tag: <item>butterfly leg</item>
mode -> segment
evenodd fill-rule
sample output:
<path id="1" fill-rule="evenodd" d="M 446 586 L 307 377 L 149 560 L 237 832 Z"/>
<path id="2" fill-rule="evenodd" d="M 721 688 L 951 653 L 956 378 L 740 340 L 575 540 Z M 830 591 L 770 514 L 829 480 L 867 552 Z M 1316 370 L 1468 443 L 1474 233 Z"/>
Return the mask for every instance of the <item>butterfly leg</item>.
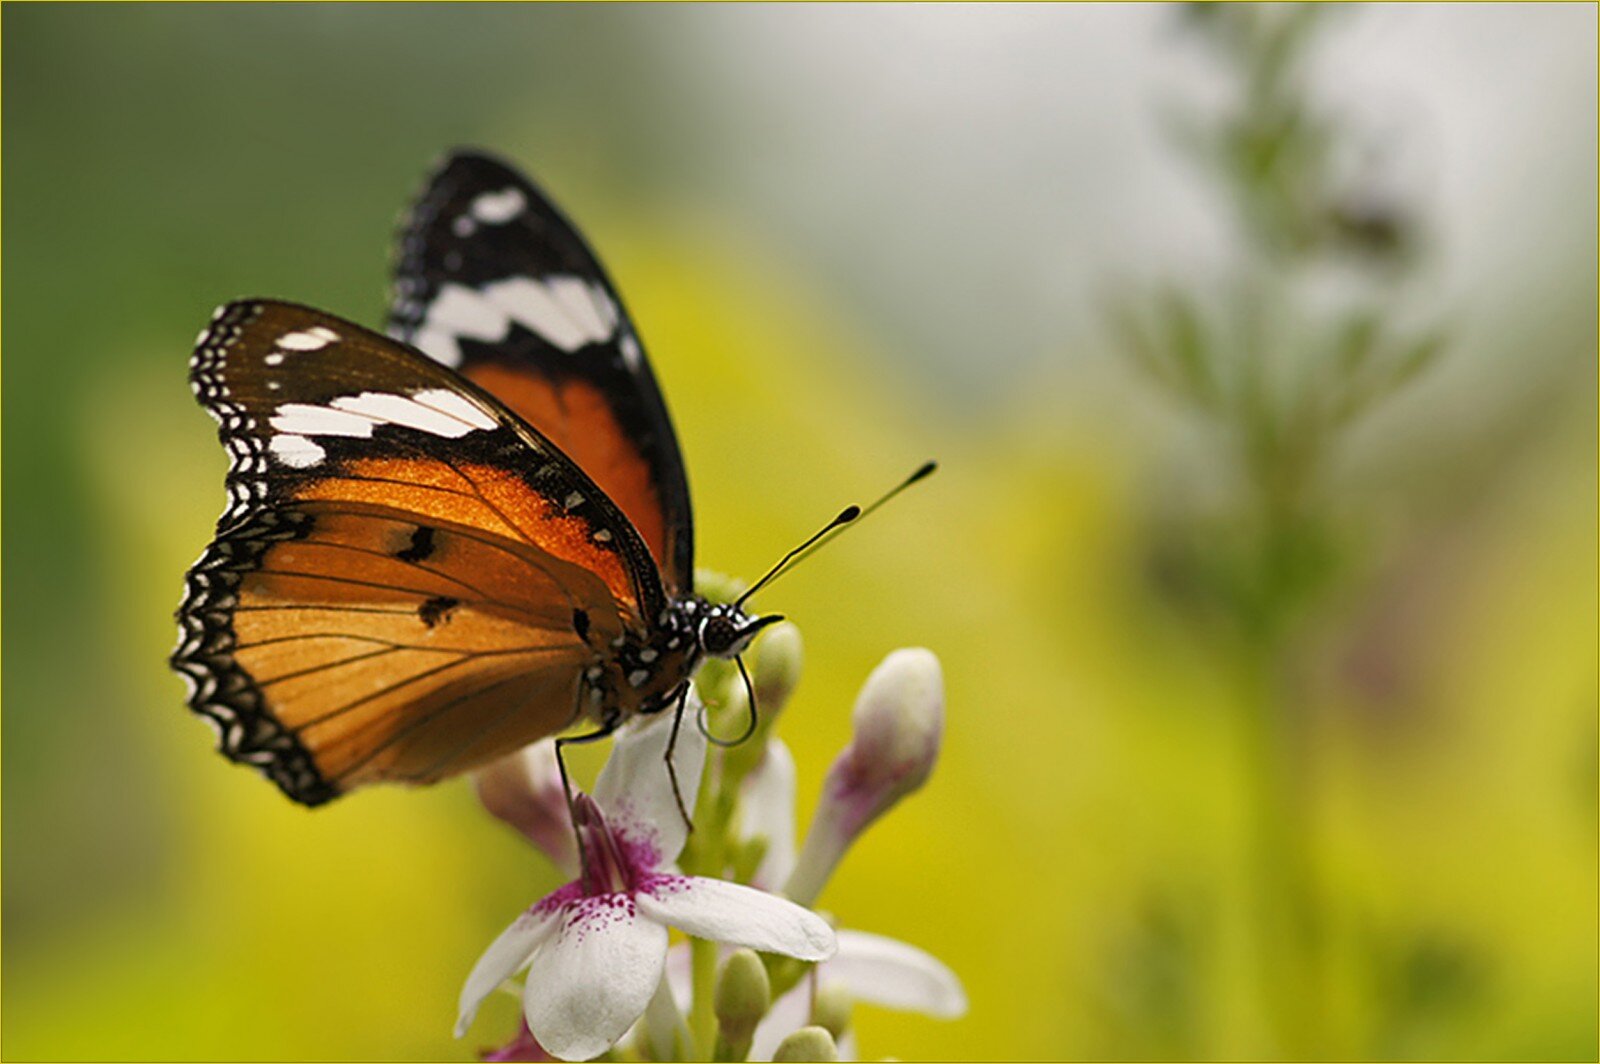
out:
<path id="1" fill-rule="evenodd" d="M 665 754 L 665 762 L 679 811 L 688 831 L 692 834 L 694 826 L 682 793 L 673 758 L 679 731 L 686 704 L 689 687 L 686 681 L 677 692 L 672 729 Z"/>

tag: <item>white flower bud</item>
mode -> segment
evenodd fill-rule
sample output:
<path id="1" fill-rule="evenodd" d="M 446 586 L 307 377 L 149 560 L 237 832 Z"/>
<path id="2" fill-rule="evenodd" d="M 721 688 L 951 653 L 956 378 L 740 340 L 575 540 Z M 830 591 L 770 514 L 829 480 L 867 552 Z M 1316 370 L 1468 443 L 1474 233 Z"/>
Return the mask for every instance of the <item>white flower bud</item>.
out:
<path id="1" fill-rule="evenodd" d="M 491 814 L 512 826 L 549 857 L 563 873 L 574 876 L 578 870 L 578 854 L 565 792 L 562 786 L 553 740 L 542 740 L 490 764 L 477 772 L 474 781 L 480 801 Z"/>
<path id="2" fill-rule="evenodd" d="M 854 737 L 831 767 L 802 854 L 784 892 L 804 905 L 814 901 L 851 842 L 870 824 L 926 781 L 936 760 L 942 737 L 944 706 L 942 676 L 937 656 L 923 647 L 895 650 L 872 672 L 858 697 L 854 713 Z"/>
<path id="3" fill-rule="evenodd" d="M 859 694 L 853 714 L 854 737 L 829 777 L 838 776 L 842 787 L 867 799 L 862 810 L 869 822 L 901 797 L 921 787 L 931 772 L 942 738 L 944 703 L 942 676 L 937 656 L 925 648 L 908 648 L 891 652 L 869 677 Z"/>

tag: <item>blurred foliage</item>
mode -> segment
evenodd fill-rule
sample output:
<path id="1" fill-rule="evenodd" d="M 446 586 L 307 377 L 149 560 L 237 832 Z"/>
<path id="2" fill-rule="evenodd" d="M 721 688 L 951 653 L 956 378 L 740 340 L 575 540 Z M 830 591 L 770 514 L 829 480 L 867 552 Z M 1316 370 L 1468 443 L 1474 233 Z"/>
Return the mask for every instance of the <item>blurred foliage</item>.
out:
<path id="1" fill-rule="evenodd" d="M 1467 942 L 1417 929 L 1395 929 L 1355 969 L 1380 1009 L 1367 1039 L 1336 1032 L 1327 992 L 1338 913 L 1319 867 L 1315 783 L 1327 744 L 1325 725 L 1306 713 L 1306 676 L 1330 647 L 1315 639 L 1337 597 L 1371 580 L 1373 508 L 1330 479 L 1352 428 L 1427 372 L 1448 346 L 1443 327 L 1415 328 L 1405 276 L 1423 267 L 1421 207 L 1338 174 L 1343 144 L 1362 135 L 1318 111 L 1305 70 L 1320 28 L 1341 12 L 1328 6 L 1212 3 L 1186 7 L 1191 43 L 1208 49 L 1225 76 L 1228 92 L 1217 114 L 1187 111 L 1168 125 L 1231 208 L 1240 234 L 1231 278 L 1193 290 L 1174 284 L 1111 305 L 1111 325 L 1133 365 L 1214 435 L 1222 491 L 1176 494 L 1153 523 L 1150 569 L 1165 600 L 1182 612 L 1233 689 L 1243 767 L 1252 787 L 1256 993 L 1271 1030 L 1268 1052 L 1294 1059 L 1349 1055 L 1389 1057 L 1417 1052 L 1415 1031 L 1448 1021 L 1476 1005 L 1486 963 Z M 1167 920 L 1131 952 L 1152 988 L 1172 988 L 1195 981 L 1199 962 Z M 1183 1014 L 1169 989 L 1130 1018 L 1147 1029 Z M 1200 1044 L 1192 1035 L 1156 1049 L 1161 1056 L 1199 1056 Z"/>
<path id="2" fill-rule="evenodd" d="M 555 875 L 454 782 L 428 792 L 376 791 L 310 814 L 215 755 L 166 666 L 180 581 L 221 509 L 224 457 L 183 382 L 189 342 L 215 303 L 247 294 L 299 299 L 371 324 L 381 315 L 391 222 L 432 158 L 449 144 L 482 143 L 530 166 L 601 248 L 647 341 L 688 455 L 703 563 L 752 576 L 846 501 L 868 497 L 929 456 L 942 472 L 774 587 L 769 603 L 805 626 L 808 676 L 785 716 L 805 808 L 849 729 L 849 700 L 872 665 L 898 644 L 933 646 L 944 660 L 950 714 L 944 760 L 926 793 L 867 834 L 820 904 L 850 923 L 931 949 L 963 976 L 973 1012 L 954 1025 L 858 1006 L 852 1019 L 864 1053 L 923 1058 L 1361 1057 L 1594 1059 L 1596 1052 L 1595 288 L 1593 255 L 1490 264 L 1494 284 L 1530 293 L 1515 315 L 1450 321 L 1451 357 L 1434 359 L 1444 333 L 1393 315 L 1434 250 L 1415 204 L 1379 197 L 1319 161 L 1347 135 L 1318 109 L 1301 66 L 1327 15 L 1201 10 L 1194 32 L 1150 48 L 1209 48 L 1243 94 L 1194 126 L 1199 159 L 1241 235 L 1237 268 L 1210 289 L 1181 280 L 1118 307 L 1121 339 L 1149 378 L 1099 378 L 1094 345 L 1007 365 L 1005 321 L 993 320 L 998 403 L 977 408 L 937 391 L 833 300 L 813 268 L 750 221 L 691 191 L 741 144 L 703 151 L 695 107 L 740 109 L 728 85 L 681 87 L 721 39 L 687 35 L 680 6 L 8 5 L 4 11 L 5 378 L 4 977 L 0 1054 L 14 1059 L 468 1059 L 478 1046 L 448 1038 L 459 983 L 484 943 Z M 1329 276 L 1360 299 L 1307 309 L 1297 285 Z M 1579 199 L 1517 205 L 1593 220 L 1592 186 Z M 1481 374 L 1449 375 L 1465 345 L 1488 352 Z M 510 1000 L 487 1005 L 482 1028 L 512 1029 Z M 983 310 L 928 303 L 932 319 Z"/>

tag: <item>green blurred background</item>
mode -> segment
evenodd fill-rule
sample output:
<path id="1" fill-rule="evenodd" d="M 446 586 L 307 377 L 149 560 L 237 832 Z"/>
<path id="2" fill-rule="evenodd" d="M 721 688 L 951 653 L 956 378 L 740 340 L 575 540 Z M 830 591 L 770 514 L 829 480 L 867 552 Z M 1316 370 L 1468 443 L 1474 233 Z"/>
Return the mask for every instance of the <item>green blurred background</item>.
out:
<path id="1" fill-rule="evenodd" d="M 1153 8 L 7 5 L 4 11 L 4 1043 L 7 1059 L 465 1059 L 512 1024 L 502 1007 L 459 1043 L 448 1037 L 459 983 L 489 937 L 554 879 L 541 859 L 478 809 L 467 785 L 370 793 L 311 814 L 218 757 L 166 666 L 180 581 L 222 506 L 223 455 L 183 380 L 191 339 L 217 302 L 255 294 L 305 301 L 369 324 L 381 320 L 392 223 L 434 156 L 457 143 L 492 147 L 535 172 L 602 250 L 646 338 L 688 454 L 703 565 L 750 576 L 831 512 L 936 455 L 942 474 L 789 577 L 766 601 L 803 625 L 808 673 L 784 720 L 809 808 L 870 666 L 899 644 L 935 647 L 948 680 L 948 743 L 932 784 L 863 839 L 821 901 L 848 923 L 923 945 L 961 973 L 972 1011 L 958 1023 L 859 1009 L 862 1052 L 906 1058 L 1398 1057 L 1595 1059 L 1597 884 L 1595 9 L 1588 5 L 1330 9 L 1279 51 L 1255 15 Z M 1366 320 L 1431 349 L 1368 389 L 1361 417 L 1341 420 L 1319 406 L 1370 362 L 1356 343 L 1317 354 Z M 1323 174 L 1343 227 L 1301 229 Z M 1309 112 L 1343 131 L 1305 139 Z"/>

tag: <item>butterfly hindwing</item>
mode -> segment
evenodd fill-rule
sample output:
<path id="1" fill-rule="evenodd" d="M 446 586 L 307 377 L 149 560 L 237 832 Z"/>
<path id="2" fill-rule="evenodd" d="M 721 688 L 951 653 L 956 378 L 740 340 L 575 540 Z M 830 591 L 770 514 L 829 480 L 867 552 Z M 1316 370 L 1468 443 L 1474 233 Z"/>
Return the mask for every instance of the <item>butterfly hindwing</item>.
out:
<path id="1" fill-rule="evenodd" d="M 457 772 L 573 723 L 595 645 L 659 609 L 662 592 L 645 547 L 596 486 L 549 444 L 488 398 L 414 351 L 329 315 L 285 304 L 252 301 L 225 306 L 199 341 L 191 372 L 197 395 L 217 420 L 230 457 L 229 504 L 212 543 L 189 573 L 174 664 L 191 682 L 190 707 L 217 724 L 224 754 L 261 768 L 295 799 L 312 805 L 376 779 L 424 782 Z"/>
<path id="2" fill-rule="evenodd" d="M 684 467 L 665 404 L 638 337 L 608 276 L 576 230 L 534 185 L 510 166 L 478 153 L 458 152 L 446 158 L 415 202 L 401 235 L 389 331 L 475 382 L 540 431 L 579 465 L 632 522 L 654 557 L 670 593 L 691 590 L 693 575 L 692 517 Z"/>

